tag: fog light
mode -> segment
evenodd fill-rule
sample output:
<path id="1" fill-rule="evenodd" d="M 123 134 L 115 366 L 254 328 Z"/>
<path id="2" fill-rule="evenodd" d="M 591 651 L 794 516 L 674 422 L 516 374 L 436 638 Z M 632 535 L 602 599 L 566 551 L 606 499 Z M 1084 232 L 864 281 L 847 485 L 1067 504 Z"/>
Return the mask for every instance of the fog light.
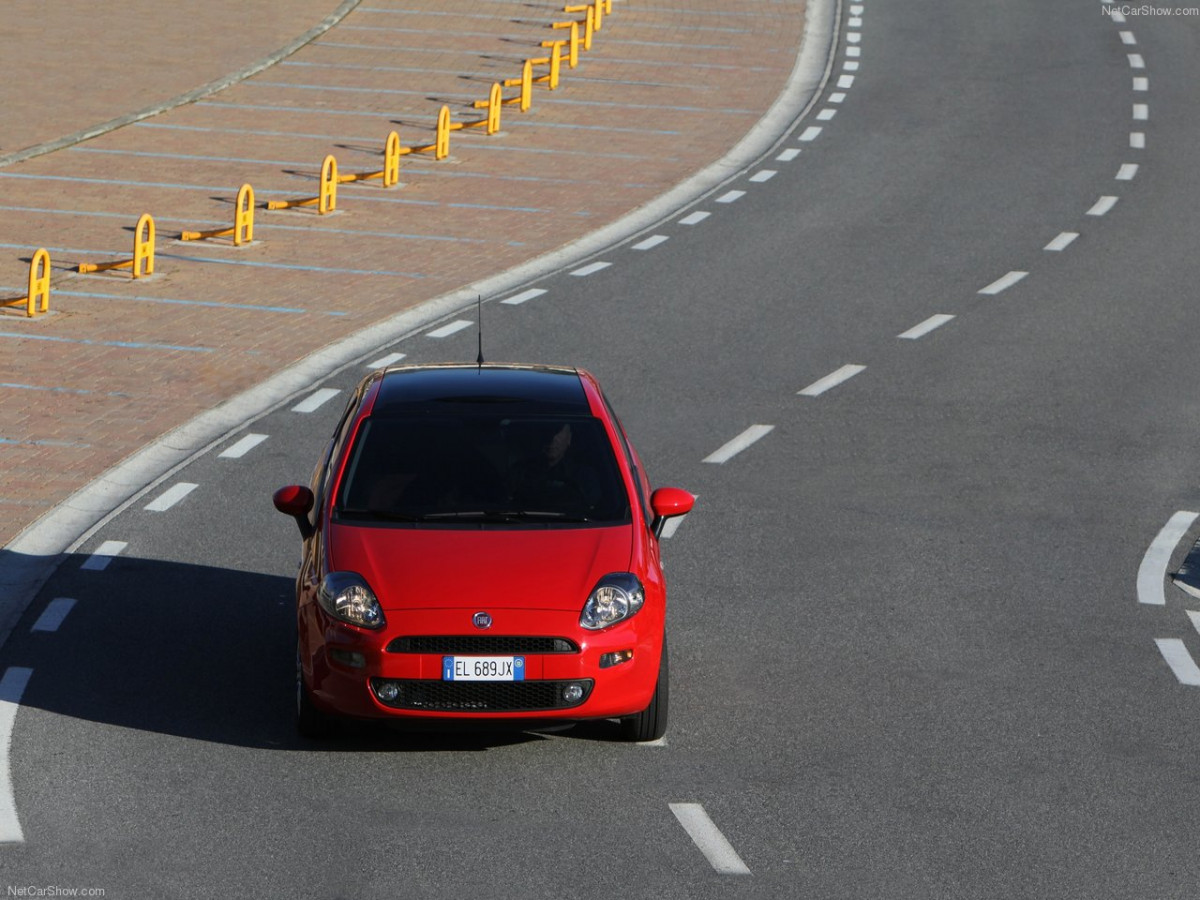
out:
<path id="1" fill-rule="evenodd" d="M 600 659 L 600 668 L 604 669 L 628 662 L 633 659 L 633 649 L 603 654 Z"/>
<path id="2" fill-rule="evenodd" d="M 355 668 L 361 668 L 365 667 L 365 656 L 359 652 L 333 648 L 330 651 L 331 658 L 336 662 Z"/>
<path id="3" fill-rule="evenodd" d="M 563 701 L 567 703 L 577 703 L 583 698 L 584 692 L 583 685 L 572 683 L 564 686 L 562 692 Z"/>
<path id="4" fill-rule="evenodd" d="M 393 682 L 382 682 L 374 685 L 375 692 L 380 701 L 387 703 L 395 702 L 400 692 L 399 686 Z"/>

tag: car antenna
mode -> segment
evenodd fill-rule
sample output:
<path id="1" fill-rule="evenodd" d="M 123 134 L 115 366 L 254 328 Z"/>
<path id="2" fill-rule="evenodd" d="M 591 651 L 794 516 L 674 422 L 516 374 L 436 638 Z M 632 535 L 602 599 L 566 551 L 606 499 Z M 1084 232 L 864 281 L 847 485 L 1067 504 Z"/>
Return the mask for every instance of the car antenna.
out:
<path id="1" fill-rule="evenodd" d="M 481 367 L 484 363 L 484 358 L 482 348 L 482 323 L 481 300 L 481 295 L 477 295 L 477 314 L 478 324 L 477 328 L 478 338 L 478 347 L 477 366 Z"/>

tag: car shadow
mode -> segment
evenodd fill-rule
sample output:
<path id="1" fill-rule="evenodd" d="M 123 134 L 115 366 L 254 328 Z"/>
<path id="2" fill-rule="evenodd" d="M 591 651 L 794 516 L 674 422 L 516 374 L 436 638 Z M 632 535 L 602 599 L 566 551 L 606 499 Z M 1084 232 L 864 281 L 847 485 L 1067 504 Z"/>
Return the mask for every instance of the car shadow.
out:
<path id="1" fill-rule="evenodd" d="M 14 628 L 0 654 L 0 671 L 23 666 L 33 671 L 19 703 L 23 706 L 111 726 L 249 748 L 328 752 L 431 751 L 473 752 L 573 735 L 594 741 L 607 730 L 615 737 L 616 723 L 603 722 L 539 731 L 500 726 L 400 727 L 368 722 L 345 722 L 330 739 L 315 741 L 297 736 L 294 725 L 294 579 L 255 571 L 122 556 L 113 557 L 101 572 L 82 568 L 88 556 L 68 555 Z M 27 570 L 31 559 L 0 550 L 0 574 Z M 55 600 L 72 601 L 69 612 L 52 631 L 42 617 Z"/>

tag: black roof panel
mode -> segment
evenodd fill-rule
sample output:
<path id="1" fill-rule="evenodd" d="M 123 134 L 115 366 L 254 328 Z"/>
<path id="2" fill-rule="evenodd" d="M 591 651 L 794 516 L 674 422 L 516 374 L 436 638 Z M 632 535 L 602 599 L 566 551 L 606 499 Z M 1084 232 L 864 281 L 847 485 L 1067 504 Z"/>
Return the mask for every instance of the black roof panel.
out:
<path id="1" fill-rule="evenodd" d="M 590 408 L 578 374 L 573 369 L 545 366 L 483 365 L 395 366 L 384 373 L 372 415 L 404 414 L 424 410 L 447 410 L 447 406 L 496 408 L 497 404 L 511 405 L 522 414 L 555 413 L 589 414 Z"/>

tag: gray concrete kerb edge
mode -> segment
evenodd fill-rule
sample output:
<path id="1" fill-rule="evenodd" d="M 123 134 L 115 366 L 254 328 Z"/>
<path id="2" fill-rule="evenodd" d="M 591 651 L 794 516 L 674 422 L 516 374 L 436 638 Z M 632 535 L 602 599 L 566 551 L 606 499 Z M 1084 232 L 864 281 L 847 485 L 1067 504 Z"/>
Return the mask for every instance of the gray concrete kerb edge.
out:
<path id="1" fill-rule="evenodd" d="M 75 550 L 100 527 L 178 469 L 255 420 L 288 403 L 320 381 L 443 318 L 473 305 L 479 296 L 493 298 L 561 270 L 635 236 L 711 194 L 755 164 L 783 140 L 808 112 L 831 71 L 838 0 L 809 0 L 801 50 L 784 90 L 759 122 L 724 157 L 628 215 L 568 245 L 499 274 L 422 303 L 311 354 L 258 385 L 197 416 L 127 458 L 33 523 L 8 545 L 0 562 L 0 646 L 5 642 L 22 613 L 64 557 Z"/>
<path id="2" fill-rule="evenodd" d="M 360 4 L 363 0 L 345 0 L 319 24 L 268 56 L 236 72 L 213 81 L 166 101 L 59 138 L 0 156 L 0 168 L 72 146 L 98 136 L 212 95 L 271 67 L 299 50 L 331 29 Z"/>

